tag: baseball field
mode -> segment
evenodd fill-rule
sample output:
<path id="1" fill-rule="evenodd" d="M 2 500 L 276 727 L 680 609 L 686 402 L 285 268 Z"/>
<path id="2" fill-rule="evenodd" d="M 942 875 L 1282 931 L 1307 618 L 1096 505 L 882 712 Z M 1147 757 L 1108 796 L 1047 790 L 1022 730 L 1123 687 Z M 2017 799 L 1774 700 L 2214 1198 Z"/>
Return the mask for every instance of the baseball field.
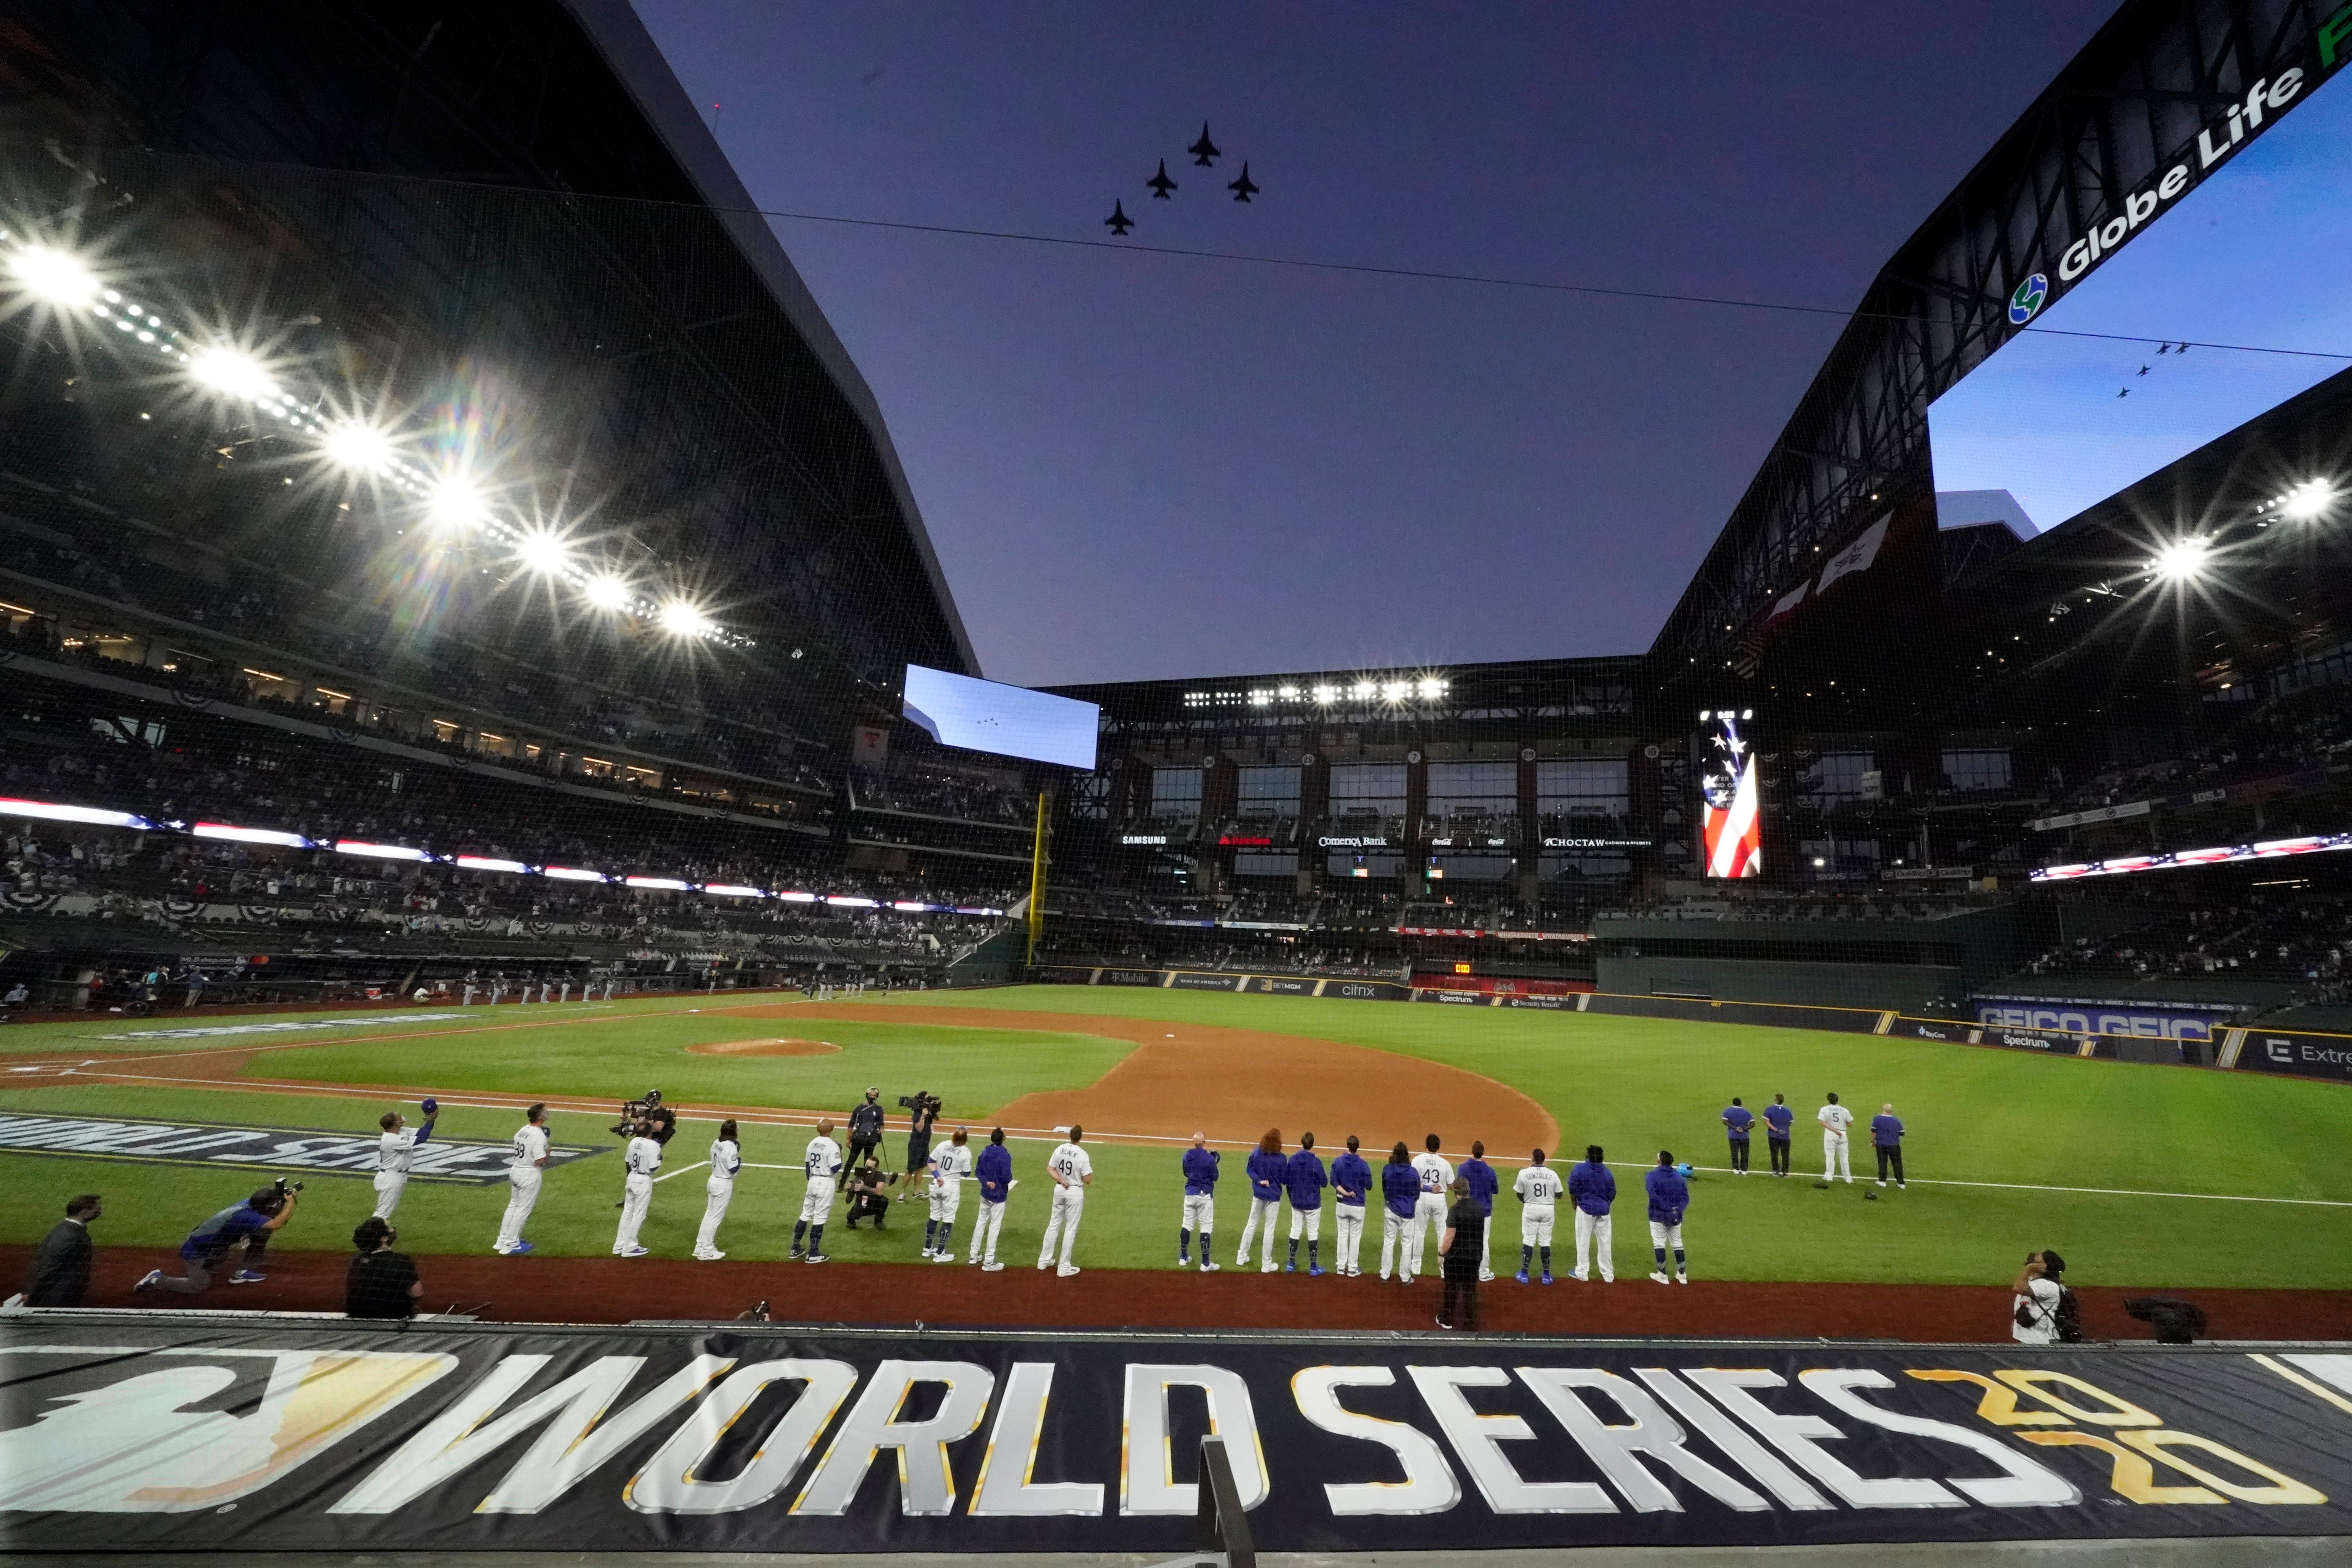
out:
<path id="1" fill-rule="evenodd" d="M 702 1161 L 719 1115 L 739 1119 L 745 1167 L 719 1243 L 735 1261 L 782 1258 L 803 1188 L 797 1163 L 818 1113 L 841 1120 L 870 1083 L 891 1111 L 886 1155 L 904 1156 L 902 1093 L 929 1089 L 946 1102 L 940 1128 L 1006 1126 L 1017 1174 L 1001 1253 L 1016 1268 L 1034 1264 L 1049 1189 L 1043 1160 L 1059 1128 L 1082 1121 L 1096 1164 L 1076 1260 L 1091 1268 L 1172 1268 L 1179 1205 L 1178 1152 L 1196 1129 L 1226 1150 L 1218 1247 L 1229 1269 L 1244 1208 L 1244 1155 L 1260 1131 L 1313 1132 L 1328 1155 L 1353 1132 L 1370 1155 L 1434 1131 L 1456 1162 L 1481 1138 L 1504 1176 L 1495 1261 L 1517 1258 L 1511 1175 L 1537 1143 L 1572 1159 L 1597 1142 L 1619 1171 L 1618 1272 L 1638 1279 L 1648 1268 L 1639 1174 L 1664 1147 L 1699 1166 L 1685 1231 L 1699 1280 L 1999 1285 L 2031 1247 L 2063 1250 L 2080 1285 L 2352 1289 L 2352 1168 L 2340 1157 L 2352 1097 L 2330 1084 L 1850 1035 L 1603 1016 L 1186 992 L 1036 986 L 819 1004 L 772 994 L 543 1005 L 229 1016 L 89 1017 L 0 1030 L 0 1118 L 66 1116 L 286 1131 L 288 1156 L 142 1158 L 134 1136 L 80 1139 L 78 1152 L 0 1149 L 0 1244 L 36 1242 L 76 1192 L 103 1193 L 100 1248 L 158 1248 L 280 1171 L 309 1184 L 278 1249 L 338 1252 L 373 1205 L 373 1163 L 322 1170 L 304 1131 L 373 1138 L 380 1113 L 439 1097 L 438 1140 L 504 1146 L 530 1100 L 548 1100 L 555 1145 L 576 1155 L 551 1171 L 529 1233 L 541 1257 L 607 1258 L 622 1180 L 616 1105 L 656 1087 L 681 1113 L 643 1234 L 656 1260 L 687 1258 L 704 1207 Z M 396 1215 L 404 1250 L 443 1255 L 487 1254 L 508 1194 L 503 1179 L 436 1180 L 418 1175 Z M 1734 1094 L 1759 1109 L 1779 1092 L 1797 1111 L 1795 1177 L 1746 1176 L 1730 1175 L 1717 1114 Z M 842 1263 L 921 1266 L 922 1206 L 910 1199 L 882 1232 L 831 1226 L 826 1250 Z M 1855 1184 L 1821 1191 L 1814 1110 L 1832 1089 L 1856 1112 Z M 1866 1121 L 1887 1101 L 1906 1123 L 1909 1188 L 1870 1202 Z M 978 1203 L 968 1193 L 957 1240 L 961 1254 Z M 500 1159 L 482 1149 L 470 1168 L 478 1179 Z"/>

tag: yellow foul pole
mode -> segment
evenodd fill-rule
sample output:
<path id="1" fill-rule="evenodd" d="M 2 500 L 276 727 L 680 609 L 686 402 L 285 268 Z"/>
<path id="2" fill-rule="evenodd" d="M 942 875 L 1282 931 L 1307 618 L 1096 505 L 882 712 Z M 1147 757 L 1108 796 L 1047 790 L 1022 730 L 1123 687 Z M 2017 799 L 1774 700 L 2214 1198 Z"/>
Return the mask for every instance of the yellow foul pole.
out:
<path id="1" fill-rule="evenodd" d="M 1048 795 L 1043 791 L 1038 795 L 1033 852 L 1032 878 L 1027 913 L 1027 943 L 1025 963 L 1034 966 L 1037 948 L 1044 931 L 1044 902 L 1047 861 Z"/>

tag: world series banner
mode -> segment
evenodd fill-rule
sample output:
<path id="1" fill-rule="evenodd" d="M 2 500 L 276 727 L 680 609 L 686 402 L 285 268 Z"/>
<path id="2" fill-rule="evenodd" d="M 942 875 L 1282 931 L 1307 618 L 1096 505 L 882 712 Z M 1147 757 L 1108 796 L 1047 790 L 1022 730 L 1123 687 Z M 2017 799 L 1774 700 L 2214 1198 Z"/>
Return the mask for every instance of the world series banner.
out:
<path id="1" fill-rule="evenodd" d="M 1181 1552 L 1194 1543 L 1199 1436 L 1223 1436 L 1260 1548 L 1324 1552 L 1634 1544 L 1756 1544 L 2352 1532 L 2352 1354 L 2192 1349 L 1587 1345 L 1566 1342 L 991 1334 L 832 1333 L 736 1326 L 606 1331 L 199 1322 L 92 1314 L 12 1321 L 0 1349 L 0 1542 L 15 1551 L 421 1551 Z"/>

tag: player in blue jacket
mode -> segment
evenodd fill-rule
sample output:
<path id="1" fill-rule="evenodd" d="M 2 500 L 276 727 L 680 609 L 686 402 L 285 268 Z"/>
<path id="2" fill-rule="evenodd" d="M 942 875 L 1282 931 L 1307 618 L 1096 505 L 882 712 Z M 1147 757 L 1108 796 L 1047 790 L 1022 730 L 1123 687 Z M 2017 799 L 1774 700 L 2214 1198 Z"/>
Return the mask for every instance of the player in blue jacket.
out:
<path id="1" fill-rule="evenodd" d="M 1721 1113 L 1721 1120 L 1726 1129 L 1729 1150 L 1731 1168 L 1736 1173 L 1747 1174 L 1749 1168 L 1750 1137 L 1755 1121 L 1754 1114 L 1745 1108 L 1739 1097 L 1733 1097 L 1729 1106 Z"/>
<path id="2" fill-rule="evenodd" d="M 1291 1213 L 1286 1273 L 1295 1272 L 1302 1228 L 1308 1243 L 1309 1277 L 1320 1277 L 1323 1273 L 1318 1261 L 1322 1191 L 1328 1184 L 1325 1166 L 1314 1152 L 1314 1138 L 1311 1131 L 1302 1134 L 1299 1150 L 1287 1161 L 1285 1180 Z"/>
<path id="3" fill-rule="evenodd" d="M 1414 1220 L 1420 1198 L 1420 1173 L 1412 1165 L 1405 1142 L 1396 1142 L 1381 1171 L 1381 1190 L 1383 1201 L 1383 1240 L 1380 1278 L 1385 1280 L 1390 1277 L 1392 1266 L 1400 1260 L 1397 1256 L 1400 1244 L 1409 1234 Z M 1411 1284 L 1410 1273 L 1399 1277 Z"/>
<path id="4" fill-rule="evenodd" d="M 1890 1168 L 1896 1188 L 1907 1190 L 1903 1162 L 1902 1142 L 1904 1126 L 1890 1102 L 1883 1104 L 1880 1113 L 1872 1119 L 1871 1129 L 1877 1164 L 1877 1188 L 1886 1187 Z"/>
<path id="5" fill-rule="evenodd" d="M 1278 1208 L 1287 1177 L 1287 1163 L 1282 1152 L 1282 1139 L 1278 1130 L 1268 1129 L 1247 1161 L 1246 1173 L 1251 1184 L 1250 1204 L 1236 1258 L 1236 1267 L 1245 1266 L 1253 1237 L 1263 1221 L 1262 1272 L 1275 1272 L 1276 1266 L 1273 1258 Z"/>
<path id="6" fill-rule="evenodd" d="M 1601 1281 L 1613 1283 L 1613 1248 L 1611 1210 L 1617 1193 L 1613 1173 L 1605 1165 L 1602 1146 L 1589 1145 L 1584 1161 L 1572 1167 L 1567 1186 L 1575 1212 L 1576 1264 L 1571 1277 L 1580 1281 L 1588 1279 L 1588 1247 L 1596 1241 Z"/>
<path id="7" fill-rule="evenodd" d="M 1672 1249 L 1675 1265 L 1674 1283 L 1689 1284 L 1681 1225 L 1690 1199 L 1688 1185 L 1676 1167 L 1671 1151 L 1660 1150 L 1656 1167 L 1645 1173 L 1649 1225 L 1655 1264 L 1649 1279 L 1660 1284 L 1670 1283 L 1664 1268 L 1668 1248 Z"/>
<path id="8" fill-rule="evenodd" d="M 1489 1223 L 1482 1234 L 1478 1277 L 1481 1282 L 1491 1282 L 1495 1277 L 1490 1265 L 1493 1201 L 1499 1189 L 1499 1179 L 1493 1167 L 1485 1161 L 1483 1142 L 1473 1142 L 1470 1158 L 1458 1168 L 1457 1175 L 1468 1183 L 1468 1197 L 1488 1219 Z"/>
<path id="9" fill-rule="evenodd" d="M 1214 1222 L 1214 1187 L 1220 1173 L 1220 1155 L 1206 1147 L 1204 1133 L 1196 1131 L 1181 1161 L 1184 1188 L 1179 1256 L 1179 1268 L 1190 1266 L 1190 1240 L 1195 1231 L 1199 1232 L 1201 1271 L 1217 1271 L 1219 1267 L 1213 1258 L 1212 1237 Z"/>
<path id="10" fill-rule="evenodd" d="M 1762 1114 L 1767 1126 L 1768 1149 L 1772 1173 L 1776 1177 L 1787 1177 L 1790 1173 L 1791 1131 L 1794 1119 L 1792 1109 L 1786 1105 L 1784 1095 L 1775 1094 L 1773 1105 L 1765 1108 Z"/>
<path id="11" fill-rule="evenodd" d="M 1013 1164 L 1010 1152 L 1004 1145 L 1004 1131 L 1000 1126 L 992 1131 L 989 1145 L 981 1151 L 975 1167 L 982 1204 L 973 1236 L 969 1261 L 982 1264 L 982 1271 L 1000 1271 L 1003 1266 L 996 1258 L 996 1247 L 1013 1180 Z"/>
<path id="12" fill-rule="evenodd" d="M 1353 1134 L 1346 1140 L 1346 1152 L 1333 1161 L 1328 1176 L 1333 1189 L 1336 1226 L 1335 1269 L 1342 1278 L 1360 1275 L 1360 1256 L 1367 1194 L 1374 1189 L 1373 1169 L 1359 1155 L 1360 1140 Z"/>

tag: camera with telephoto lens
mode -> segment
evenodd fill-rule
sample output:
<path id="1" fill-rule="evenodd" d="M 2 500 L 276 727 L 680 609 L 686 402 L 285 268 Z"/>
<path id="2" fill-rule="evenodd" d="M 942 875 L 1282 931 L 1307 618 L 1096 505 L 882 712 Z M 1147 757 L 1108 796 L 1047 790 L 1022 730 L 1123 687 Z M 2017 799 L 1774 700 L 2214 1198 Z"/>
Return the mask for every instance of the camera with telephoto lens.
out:
<path id="1" fill-rule="evenodd" d="M 299 1181 L 293 1181 L 280 1177 L 273 1184 L 280 1195 L 303 1191 L 304 1184 Z"/>
<path id="2" fill-rule="evenodd" d="M 912 1095 L 903 1095 L 898 1098 L 898 1104 L 902 1108 L 918 1114 L 927 1107 L 935 1117 L 941 1110 L 942 1103 L 939 1097 L 930 1094 L 927 1091 L 919 1091 Z"/>

